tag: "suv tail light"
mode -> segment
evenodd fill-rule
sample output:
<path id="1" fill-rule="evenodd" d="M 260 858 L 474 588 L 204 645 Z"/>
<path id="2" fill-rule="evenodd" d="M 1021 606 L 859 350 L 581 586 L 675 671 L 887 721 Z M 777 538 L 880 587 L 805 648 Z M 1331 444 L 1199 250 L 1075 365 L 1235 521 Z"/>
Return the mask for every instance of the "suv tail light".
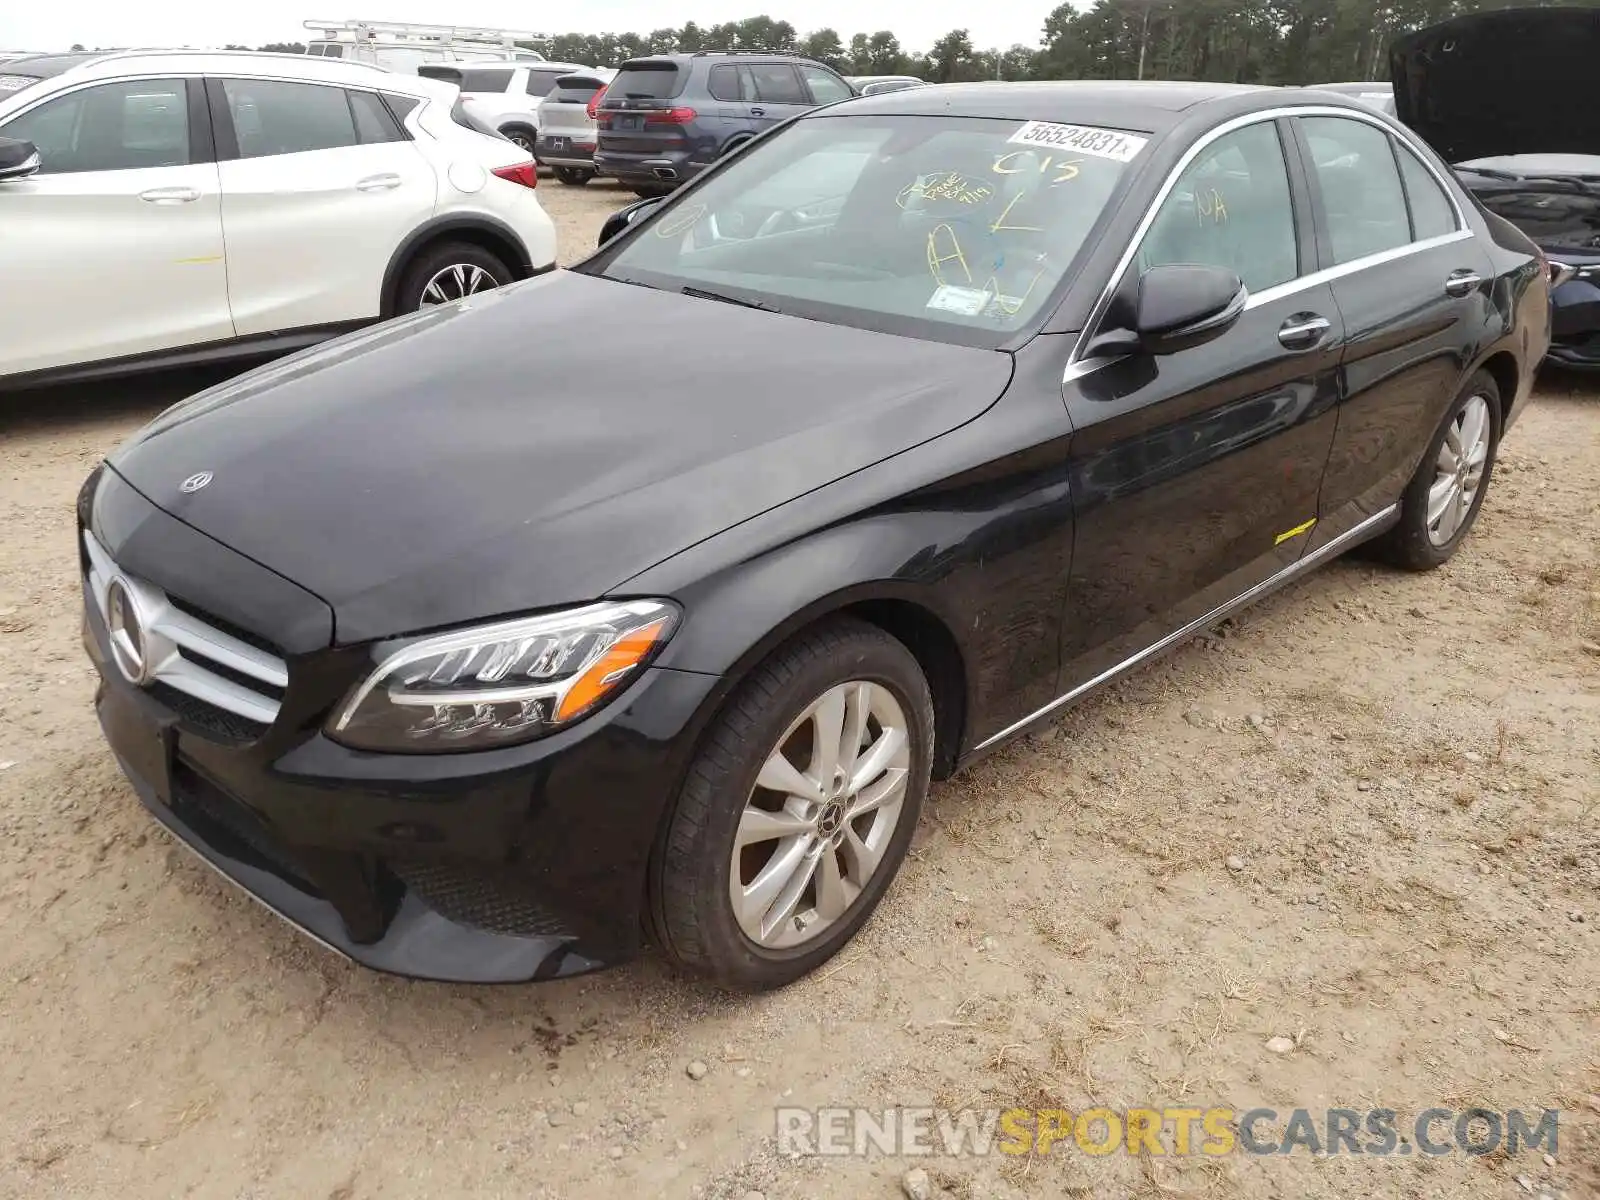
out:
<path id="1" fill-rule="evenodd" d="M 695 120 L 697 116 L 696 110 L 690 107 L 674 107 L 667 110 L 650 111 L 645 114 L 645 125 L 682 125 L 687 124 Z"/>
<path id="2" fill-rule="evenodd" d="M 602 86 L 591 98 L 588 102 L 586 107 L 587 115 L 590 120 L 597 120 L 598 107 L 606 93 L 606 88 Z"/>
<path id="3" fill-rule="evenodd" d="M 494 169 L 492 173 L 497 177 L 528 188 L 537 188 L 537 163 L 531 160 L 527 162 Z"/>

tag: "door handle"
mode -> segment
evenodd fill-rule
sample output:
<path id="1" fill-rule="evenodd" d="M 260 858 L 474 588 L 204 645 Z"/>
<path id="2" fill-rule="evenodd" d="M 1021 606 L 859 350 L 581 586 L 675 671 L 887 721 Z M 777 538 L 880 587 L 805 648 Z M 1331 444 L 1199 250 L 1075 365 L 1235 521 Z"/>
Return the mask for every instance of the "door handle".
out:
<path id="1" fill-rule="evenodd" d="M 758 117 L 762 117 L 766 114 L 764 108 L 757 106 L 752 106 L 749 111 L 751 116 Z"/>
<path id="2" fill-rule="evenodd" d="M 356 185 L 357 189 L 366 192 L 375 192 L 395 189 L 401 185 L 402 181 L 400 175 L 393 173 L 383 173 L 362 178 Z"/>
<path id="3" fill-rule="evenodd" d="M 1464 297 L 1479 287 L 1482 281 L 1480 276 L 1475 272 L 1469 269 L 1462 269 L 1454 272 L 1447 278 L 1444 288 L 1447 295 L 1454 297 Z"/>
<path id="4" fill-rule="evenodd" d="M 1331 327 L 1331 322 L 1327 318 L 1311 313 L 1301 313 L 1290 317 L 1279 328 L 1278 339 L 1285 348 L 1296 350 L 1309 349 L 1320 343 Z"/>
<path id="5" fill-rule="evenodd" d="M 162 205 L 174 205 L 192 202 L 199 199 L 201 194 L 199 190 L 191 187 L 176 186 L 150 189 L 140 193 L 139 198 L 145 202 Z"/>

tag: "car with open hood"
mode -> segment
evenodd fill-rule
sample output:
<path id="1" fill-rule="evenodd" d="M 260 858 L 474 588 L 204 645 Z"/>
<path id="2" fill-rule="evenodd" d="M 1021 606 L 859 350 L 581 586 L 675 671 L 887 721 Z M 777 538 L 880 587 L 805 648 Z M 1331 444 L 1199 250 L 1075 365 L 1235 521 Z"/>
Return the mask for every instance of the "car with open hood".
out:
<path id="1" fill-rule="evenodd" d="M 914 88 L 811 110 L 709 168 L 673 197 L 645 202 L 581 265 L 388 322 L 235 379 L 177 405 L 117 449 L 83 486 L 78 507 L 85 645 L 101 676 L 96 708 L 109 745 L 154 818 L 247 892 L 326 945 L 374 968 L 437 979 L 504 982 L 569 975 L 624 960 L 650 939 L 674 961 L 738 988 L 774 987 L 802 976 L 842 948 L 880 904 L 906 854 L 929 787 L 1102 686 L 1341 553 L 1367 543 L 1398 566 L 1425 571 L 1460 550 L 1488 491 L 1500 440 L 1524 408 L 1548 337 L 1548 270 L 1528 238 L 1482 213 L 1416 136 L 1372 108 L 1317 92 L 1211 84 L 1083 82 Z"/>
<path id="2" fill-rule="evenodd" d="M 1454 166 L 1459 178 L 1486 209 L 1510 221 L 1541 245 L 1554 269 L 1552 362 L 1579 368 L 1600 368 L 1600 108 L 1595 103 L 1596 57 L 1600 52 L 1600 10 L 1589 8 L 1519 8 L 1469 14 L 1404 37 L 1392 46 L 1390 56 L 1396 114 Z"/>

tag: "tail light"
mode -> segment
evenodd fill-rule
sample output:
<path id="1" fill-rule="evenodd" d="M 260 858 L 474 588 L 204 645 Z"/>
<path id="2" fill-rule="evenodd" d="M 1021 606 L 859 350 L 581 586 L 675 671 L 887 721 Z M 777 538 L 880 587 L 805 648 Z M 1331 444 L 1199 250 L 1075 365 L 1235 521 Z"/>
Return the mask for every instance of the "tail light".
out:
<path id="1" fill-rule="evenodd" d="M 696 110 L 690 107 L 675 107 L 670 109 L 646 112 L 644 124 L 649 125 L 682 125 L 687 124 L 695 120 L 697 116 Z"/>
<path id="2" fill-rule="evenodd" d="M 607 89 L 604 86 L 591 97 L 586 107 L 587 115 L 590 120 L 596 120 L 599 105 L 606 93 Z"/>
<path id="3" fill-rule="evenodd" d="M 497 177 L 528 188 L 537 188 L 537 165 L 533 160 L 523 163 L 494 169 L 492 173 Z"/>

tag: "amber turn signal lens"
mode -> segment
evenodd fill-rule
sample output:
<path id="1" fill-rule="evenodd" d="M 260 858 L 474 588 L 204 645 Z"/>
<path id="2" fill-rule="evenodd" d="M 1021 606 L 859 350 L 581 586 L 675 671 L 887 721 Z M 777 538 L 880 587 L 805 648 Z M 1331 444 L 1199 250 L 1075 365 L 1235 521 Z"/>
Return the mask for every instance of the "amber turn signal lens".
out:
<path id="1" fill-rule="evenodd" d="M 603 698 L 653 651 L 667 629 L 669 621 L 661 619 L 633 631 L 621 638 L 582 673 L 569 687 L 561 699 L 556 714 L 556 721 L 560 724 L 570 720 Z"/>

